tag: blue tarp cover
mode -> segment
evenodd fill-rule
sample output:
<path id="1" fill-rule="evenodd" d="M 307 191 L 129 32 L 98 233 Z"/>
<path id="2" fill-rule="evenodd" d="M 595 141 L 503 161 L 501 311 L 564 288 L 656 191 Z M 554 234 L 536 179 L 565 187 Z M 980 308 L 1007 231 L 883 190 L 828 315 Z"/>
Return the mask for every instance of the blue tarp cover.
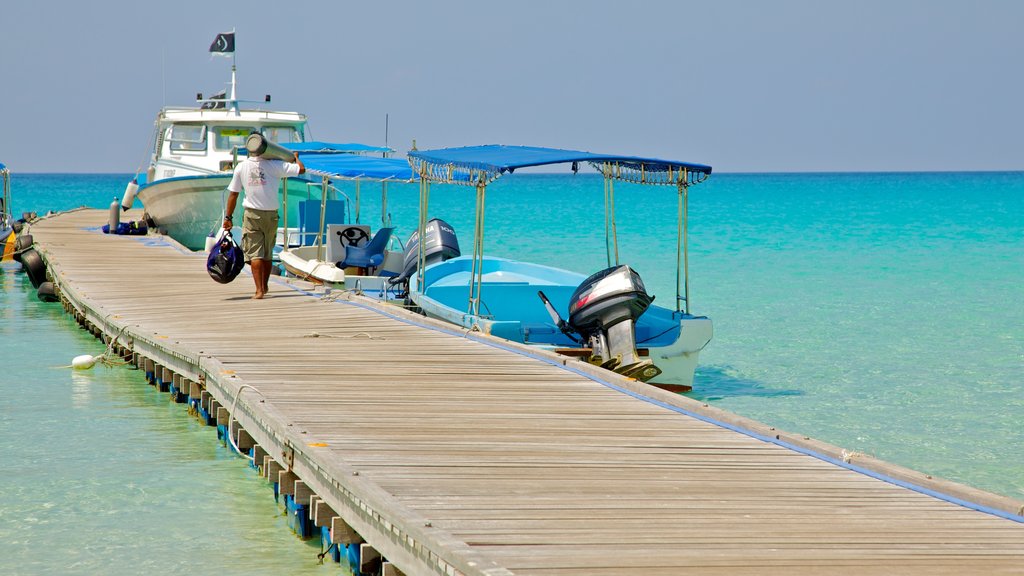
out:
<path id="1" fill-rule="evenodd" d="M 366 178 L 378 180 L 394 180 L 409 181 L 414 179 L 414 174 L 407 160 L 403 158 L 385 158 L 346 154 L 303 154 L 301 160 L 309 173 L 324 176 L 352 179 L 357 178 Z"/>
<path id="2" fill-rule="evenodd" d="M 415 161 L 422 161 L 435 166 L 450 166 L 457 171 L 470 170 L 483 171 L 495 177 L 505 172 L 509 172 L 518 168 L 576 162 L 586 162 L 595 163 L 612 162 L 633 169 L 651 172 L 667 172 L 670 168 L 674 170 L 684 168 L 693 173 L 708 175 L 713 171 L 710 166 L 691 163 L 650 158 L 604 154 L 570 150 L 526 146 L 485 145 L 409 152 L 409 157 Z"/>
<path id="3" fill-rule="evenodd" d="M 334 143 L 318 141 L 309 141 L 311 142 L 281 143 L 284 148 L 301 153 L 375 153 L 390 152 L 390 148 L 374 146 L 358 143 Z"/>

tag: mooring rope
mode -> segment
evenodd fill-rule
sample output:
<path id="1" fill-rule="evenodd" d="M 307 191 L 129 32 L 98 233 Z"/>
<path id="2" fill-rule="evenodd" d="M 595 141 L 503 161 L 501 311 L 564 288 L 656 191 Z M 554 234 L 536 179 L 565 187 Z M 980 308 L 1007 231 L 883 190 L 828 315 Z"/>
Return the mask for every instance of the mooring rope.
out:
<path id="1" fill-rule="evenodd" d="M 250 461 L 255 461 L 254 457 L 248 455 L 242 452 L 239 448 L 233 437 L 231 430 L 231 425 L 234 419 L 235 408 L 239 398 L 245 389 L 251 389 L 261 396 L 265 398 L 264 394 L 252 385 L 243 384 L 239 389 L 234 398 L 231 409 L 229 413 L 229 420 L 227 426 L 227 435 L 230 444 L 235 451 Z"/>

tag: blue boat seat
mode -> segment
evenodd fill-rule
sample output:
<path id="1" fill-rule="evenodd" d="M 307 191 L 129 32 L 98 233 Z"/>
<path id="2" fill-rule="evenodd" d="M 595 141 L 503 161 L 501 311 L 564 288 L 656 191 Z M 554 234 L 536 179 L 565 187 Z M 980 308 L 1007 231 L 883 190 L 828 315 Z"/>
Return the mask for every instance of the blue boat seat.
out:
<path id="1" fill-rule="evenodd" d="M 344 259 L 337 265 L 342 268 L 353 267 L 365 269 L 379 267 L 384 259 L 386 247 L 394 231 L 393 227 L 379 229 L 368 243 L 362 246 L 350 245 L 346 247 Z"/>

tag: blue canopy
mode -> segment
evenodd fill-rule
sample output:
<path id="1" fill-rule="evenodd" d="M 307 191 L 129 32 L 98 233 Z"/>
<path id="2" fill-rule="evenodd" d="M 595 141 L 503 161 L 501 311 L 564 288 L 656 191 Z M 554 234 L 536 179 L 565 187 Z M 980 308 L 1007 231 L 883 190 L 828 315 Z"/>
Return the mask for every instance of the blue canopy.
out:
<path id="1" fill-rule="evenodd" d="M 516 168 L 566 163 L 587 162 L 603 173 L 607 167 L 609 177 L 649 184 L 673 184 L 681 182 L 685 175 L 685 184 L 693 184 L 704 180 L 713 171 L 710 166 L 684 162 L 641 157 L 601 154 L 579 151 L 527 146 L 485 145 L 422 151 L 409 152 L 410 161 L 417 172 L 434 181 L 468 184 L 489 183 L 505 172 L 512 173 Z"/>
<path id="2" fill-rule="evenodd" d="M 308 173 L 333 178 L 355 179 L 360 178 L 366 178 L 378 180 L 387 180 L 410 181 L 414 180 L 415 176 L 407 160 L 403 158 L 390 158 L 374 157 L 350 154 L 324 153 L 303 154 L 301 159 Z"/>
<path id="3" fill-rule="evenodd" d="M 303 153 L 378 153 L 391 152 L 392 150 L 386 147 L 373 146 L 359 143 L 333 143 L 318 141 L 308 141 L 310 142 L 281 143 L 281 146 L 291 151 Z"/>
<path id="4" fill-rule="evenodd" d="M 5 170 L 6 168 L 6 166 L 2 163 L 0 163 L 0 170 Z"/>

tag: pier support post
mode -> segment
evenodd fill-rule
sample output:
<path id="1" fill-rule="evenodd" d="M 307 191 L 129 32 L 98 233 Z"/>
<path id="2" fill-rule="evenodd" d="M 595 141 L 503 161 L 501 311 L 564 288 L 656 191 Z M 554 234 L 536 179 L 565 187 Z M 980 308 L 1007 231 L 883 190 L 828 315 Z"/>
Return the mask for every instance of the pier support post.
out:
<path id="1" fill-rule="evenodd" d="M 253 449 L 253 467 L 257 469 L 262 477 L 264 475 L 265 465 L 264 459 L 268 456 L 266 452 L 259 444 L 254 444 Z"/>
<path id="2" fill-rule="evenodd" d="M 276 485 L 279 481 L 279 475 L 283 470 L 282 466 L 268 456 L 265 467 L 267 480 Z"/>
<path id="3" fill-rule="evenodd" d="M 173 378 L 173 374 L 171 370 L 166 367 L 161 367 L 161 374 L 162 374 L 160 382 L 159 389 L 161 392 L 165 392 L 169 391 Z"/>
<path id="4" fill-rule="evenodd" d="M 188 388 L 188 396 L 190 400 L 200 399 L 202 390 L 199 383 L 191 380 L 187 380 Z"/>
<path id="5" fill-rule="evenodd" d="M 314 525 L 322 528 L 327 527 L 329 531 L 332 527 L 333 518 L 337 517 L 337 513 L 321 499 L 317 498 L 311 505 L 313 516 Z"/>
<path id="6" fill-rule="evenodd" d="M 238 450 L 244 454 L 248 455 L 250 451 L 254 446 L 255 442 L 251 435 L 247 431 L 240 427 L 237 427 L 237 432 L 235 439 Z M 234 424 L 237 426 L 237 422 Z"/>
<path id="7" fill-rule="evenodd" d="M 344 519 L 339 516 L 335 516 L 331 518 L 331 542 L 343 545 L 362 544 L 364 540 Z"/>
<path id="8" fill-rule="evenodd" d="M 184 403 L 187 399 L 186 390 L 187 392 L 187 386 L 185 383 L 185 379 L 179 373 L 174 373 L 172 376 L 172 384 L 171 388 L 172 396 L 172 400 L 176 403 Z"/>
<path id="9" fill-rule="evenodd" d="M 294 486 L 298 478 L 293 472 L 282 469 L 278 475 L 279 493 L 283 495 L 294 495 Z"/>
<path id="10" fill-rule="evenodd" d="M 380 553 L 368 543 L 362 543 L 360 546 L 360 564 L 359 568 L 361 573 L 376 574 L 381 567 L 382 561 Z"/>
<path id="11" fill-rule="evenodd" d="M 228 410 L 222 406 L 221 407 L 218 402 L 215 413 L 216 423 L 217 426 L 227 426 L 230 416 Z"/>

